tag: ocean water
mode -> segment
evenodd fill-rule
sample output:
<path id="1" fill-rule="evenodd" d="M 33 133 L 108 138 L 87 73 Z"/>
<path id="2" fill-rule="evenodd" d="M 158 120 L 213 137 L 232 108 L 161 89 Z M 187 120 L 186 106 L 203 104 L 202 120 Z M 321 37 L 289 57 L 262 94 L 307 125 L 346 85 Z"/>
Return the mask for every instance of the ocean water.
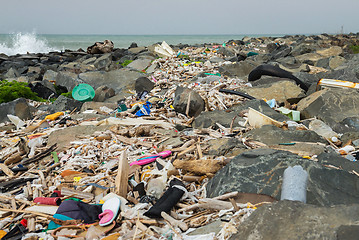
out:
<path id="1" fill-rule="evenodd" d="M 14 33 L 12 34 L 0 34 L 0 52 L 10 56 L 10 55 L 31 53 L 47 53 L 53 51 L 63 51 L 66 49 L 73 50 L 77 50 L 81 48 L 86 51 L 87 47 L 91 46 L 96 42 L 101 42 L 107 39 L 113 41 L 115 48 L 128 48 L 134 41 L 139 46 L 148 46 L 155 43 L 165 41 L 169 44 L 177 44 L 181 43 L 186 44 L 211 43 L 216 43 L 221 44 L 229 40 L 239 40 L 246 36 L 253 37 L 268 36 L 279 37 L 284 35 L 204 35 L 52 35 L 29 33 Z"/>

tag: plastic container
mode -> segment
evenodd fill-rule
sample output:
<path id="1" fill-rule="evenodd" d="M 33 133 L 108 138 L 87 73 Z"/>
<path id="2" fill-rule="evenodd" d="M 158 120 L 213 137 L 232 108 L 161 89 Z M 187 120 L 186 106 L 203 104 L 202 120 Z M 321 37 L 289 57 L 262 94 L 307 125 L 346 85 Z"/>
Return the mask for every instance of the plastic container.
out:
<path id="1" fill-rule="evenodd" d="M 346 155 L 351 152 L 355 151 L 355 147 L 351 146 L 352 145 L 348 145 L 346 146 L 345 146 L 341 148 L 338 150 L 341 155 Z"/>
<path id="2" fill-rule="evenodd" d="M 339 141 L 338 138 L 339 137 L 337 133 L 332 130 L 331 128 L 322 121 L 317 119 L 314 120 L 309 123 L 309 130 L 311 130 L 315 132 L 319 135 L 333 142 L 335 142 Z"/>
<path id="3" fill-rule="evenodd" d="M 76 100 L 83 102 L 90 101 L 95 97 L 95 91 L 90 85 L 86 84 L 80 84 L 76 86 L 75 86 L 73 90 L 72 91 L 72 97 Z"/>
<path id="4" fill-rule="evenodd" d="M 281 196 L 281 200 L 286 200 L 299 201 L 305 203 L 306 203 L 306 194 L 307 188 L 308 174 L 301 166 L 297 165 L 293 167 L 288 167 L 284 172 L 283 179 Z"/>

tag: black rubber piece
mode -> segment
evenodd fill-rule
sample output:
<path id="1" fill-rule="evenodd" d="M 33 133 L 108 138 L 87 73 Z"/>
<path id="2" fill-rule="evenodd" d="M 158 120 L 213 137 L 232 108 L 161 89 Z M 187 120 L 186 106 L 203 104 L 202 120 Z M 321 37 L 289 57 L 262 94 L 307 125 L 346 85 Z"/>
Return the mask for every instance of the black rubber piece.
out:
<path id="1" fill-rule="evenodd" d="M 294 80 L 304 91 L 308 91 L 308 86 L 303 82 L 299 79 L 291 74 L 291 73 L 276 66 L 271 65 L 267 64 L 265 64 L 257 67 L 251 71 L 248 77 L 248 81 L 254 81 L 260 79 L 262 75 L 266 75 L 275 77 L 286 78 Z"/>
<path id="2" fill-rule="evenodd" d="M 254 98 L 254 97 L 244 93 L 232 90 L 224 89 L 219 89 L 219 92 L 228 93 L 238 95 L 246 98 L 252 100 L 257 98 Z"/>

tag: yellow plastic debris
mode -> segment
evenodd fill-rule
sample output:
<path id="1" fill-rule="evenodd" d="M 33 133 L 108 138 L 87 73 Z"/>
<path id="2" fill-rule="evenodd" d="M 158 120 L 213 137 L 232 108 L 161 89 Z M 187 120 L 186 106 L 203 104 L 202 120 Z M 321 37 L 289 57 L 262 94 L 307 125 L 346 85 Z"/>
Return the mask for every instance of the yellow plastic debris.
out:
<path id="1" fill-rule="evenodd" d="M 7 234 L 7 232 L 3 230 L 0 230 L 0 239 Z"/>
<path id="2" fill-rule="evenodd" d="M 79 177 L 75 177 L 73 178 L 74 182 L 78 182 L 83 178 Z"/>
<path id="3" fill-rule="evenodd" d="M 56 113 L 49 115 L 46 116 L 45 119 L 48 120 L 54 121 L 55 120 L 61 116 L 65 114 L 62 112 L 56 112 Z"/>

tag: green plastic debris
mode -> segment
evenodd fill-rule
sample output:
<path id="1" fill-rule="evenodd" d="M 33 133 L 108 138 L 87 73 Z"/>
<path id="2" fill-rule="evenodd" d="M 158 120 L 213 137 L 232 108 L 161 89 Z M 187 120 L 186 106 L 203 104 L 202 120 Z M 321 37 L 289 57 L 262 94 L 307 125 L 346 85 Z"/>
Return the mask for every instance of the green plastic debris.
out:
<path id="1" fill-rule="evenodd" d="M 282 107 L 275 109 L 283 114 L 287 116 L 294 121 L 300 121 L 300 112 L 298 111 L 292 110 Z"/>
<path id="2" fill-rule="evenodd" d="M 247 53 L 247 57 L 258 55 L 258 53 L 250 51 L 250 52 Z"/>
<path id="3" fill-rule="evenodd" d="M 206 75 L 212 75 L 217 76 L 221 76 L 221 74 L 219 73 L 214 73 L 216 74 L 212 73 L 203 73 Z"/>
<path id="4" fill-rule="evenodd" d="M 58 157 L 57 152 L 51 152 L 52 156 L 54 160 L 54 163 L 58 163 L 59 161 Z"/>

